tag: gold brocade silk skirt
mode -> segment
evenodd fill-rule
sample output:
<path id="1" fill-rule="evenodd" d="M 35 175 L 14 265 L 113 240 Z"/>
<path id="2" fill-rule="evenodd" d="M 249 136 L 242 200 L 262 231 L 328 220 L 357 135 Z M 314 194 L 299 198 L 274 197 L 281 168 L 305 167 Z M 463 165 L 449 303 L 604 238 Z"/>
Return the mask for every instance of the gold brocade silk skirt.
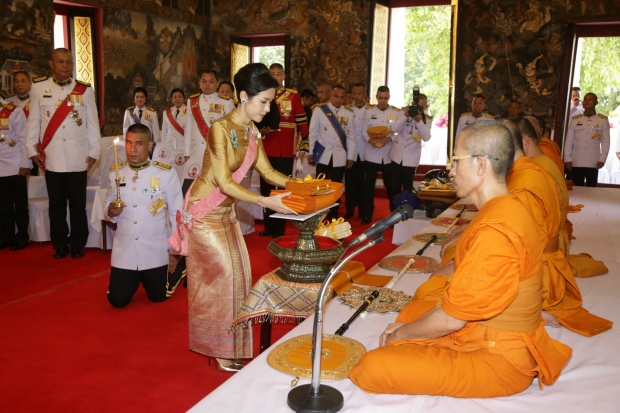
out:
<path id="1" fill-rule="evenodd" d="M 231 324 L 251 288 L 251 269 L 247 249 L 233 207 L 217 207 L 204 217 L 193 220 L 193 228 L 189 238 L 189 247 L 187 260 L 189 319 L 189 341 L 190 349 L 204 355 L 228 359 L 243 358 L 251 358 L 253 353 L 252 333 L 251 326 L 247 327 L 238 326 L 231 329 Z M 190 197 L 190 205 L 198 199 Z"/>

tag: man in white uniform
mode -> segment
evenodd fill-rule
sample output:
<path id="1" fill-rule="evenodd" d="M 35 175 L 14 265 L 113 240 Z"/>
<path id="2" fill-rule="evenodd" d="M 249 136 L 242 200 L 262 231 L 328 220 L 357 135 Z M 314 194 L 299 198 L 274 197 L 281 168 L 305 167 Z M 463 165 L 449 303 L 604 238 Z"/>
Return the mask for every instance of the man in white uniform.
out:
<path id="1" fill-rule="evenodd" d="M 322 173 L 328 178 L 335 182 L 342 182 L 345 170 L 353 165 L 353 159 L 355 151 L 355 138 L 353 126 L 354 120 L 354 113 L 343 105 L 346 93 L 343 85 L 335 85 L 331 90 L 330 102 L 316 107 L 313 113 L 309 131 L 310 151 L 311 155 L 308 155 L 308 161 L 312 160 L 313 152 L 318 145 L 323 148 L 322 154 L 316 161 L 316 172 L 317 176 Z M 338 218 L 338 205 L 329 212 L 328 219 Z"/>
<path id="2" fill-rule="evenodd" d="M 392 134 L 384 139 L 385 146 L 378 148 L 371 146 L 370 144 L 366 146 L 364 167 L 365 177 L 365 181 L 363 193 L 363 213 L 362 224 L 368 224 L 371 222 L 374 209 L 374 191 L 378 171 L 381 170 L 385 187 L 387 190 L 390 206 L 390 210 L 393 210 L 393 195 L 394 182 L 391 161 L 388 155 L 391 147 L 394 136 Z M 406 119 L 401 110 L 389 105 L 390 93 L 388 86 L 380 86 L 377 91 L 376 99 L 378 103 L 366 109 L 363 117 L 362 126 L 362 133 L 366 143 L 371 139 L 367 132 L 370 127 L 377 126 L 388 126 L 392 131 L 397 132 L 402 128 Z"/>
<path id="3" fill-rule="evenodd" d="M 469 125 L 476 122 L 481 121 L 486 121 L 494 119 L 492 115 L 483 112 L 486 106 L 485 101 L 485 97 L 481 95 L 476 95 L 472 100 L 471 109 L 473 110 L 470 112 L 466 112 L 461 115 L 459 119 L 455 136 L 455 140 L 456 140 L 464 128 Z"/>
<path id="4" fill-rule="evenodd" d="M 106 214 L 111 221 L 117 224 L 116 236 L 113 243 L 110 279 L 107 296 L 111 305 L 117 308 L 124 308 L 131 300 L 141 283 L 150 301 L 163 302 L 167 297 L 167 288 L 174 290 L 180 281 L 180 276 L 168 278 L 168 268 L 170 261 L 170 248 L 167 242 L 168 236 L 176 230 L 176 212 L 182 208 L 183 201 L 180 184 L 176 172 L 169 165 L 154 161 L 149 161 L 148 156 L 153 146 L 150 131 L 145 125 L 131 125 L 126 135 L 125 144 L 127 160 L 111 167 L 110 184 L 106 196 Z M 116 194 L 115 175 L 117 169 L 119 174 L 121 198 L 126 207 L 115 207 Z"/>
<path id="5" fill-rule="evenodd" d="M 30 108 L 30 93 L 32 85 L 32 80 L 30 74 L 24 71 L 18 71 L 13 74 L 13 86 L 16 92 L 16 94 L 6 99 L 9 102 L 22 109 L 27 120 L 29 116 Z M 39 174 L 37 165 L 33 164 L 30 175 L 35 176 Z M 23 147 L 26 148 L 26 141 L 23 142 Z"/>
<path id="6" fill-rule="evenodd" d="M 366 145 L 362 132 L 362 124 L 363 118 L 367 105 L 366 103 L 367 99 L 366 87 L 362 82 L 354 85 L 352 90 L 354 103 L 351 107 L 354 114 L 354 132 L 356 144 L 353 159 L 354 162 L 351 168 L 346 169 L 345 174 L 345 194 L 346 214 L 343 218 L 348 219 L 353 218 L 356 206 L 358 209 L 360 218 L 364 217 L 362 210 L 363 201 L 362 197 L 364 182 L 364 165 Z M 367 106 L 372 108 L 372 105 Z"/>
<path id="7" fill-rule="evenodd" d="M 0 195 L 0 245 L 0 250 L 8 246 L 13 251 L 26 248 L 29 244 L 28 226 L 29 222 L 28 207 L 27 180 L 32 164 L 26 152 L 26 127 L 27 121 L 22 109 L 11 103 L 6 102 L 0 98 Z M 14 232 L 17 226 L 17 233 Z"/>
<path id="8" fill-rule="evenodd" d="M 233 100 L 227 97 L 221 96 L 217 94 L 218 81 L 217 76 L 215 71 L 206 71 L 201 74 L 199 85 L 202 93 L 191 95 L 187 103 L 188 113 L 186 120 L 185 135 L 185 143 L 184 147 L 186 159 L 186 170 L 190 172 L 191 176 L 184 176 L 183 193 L 185 193 L 195 178 L 193 175 L 198 175 L 202 167 L 202 163 L 206 147 L 207 138 L 209 129 L 215 120 L 219 119 L 234 109 L 234 104 Z"/>
<path id="9" fill-rule="evenodd" d="M 161 137 L 158 116 L 154 109 L 145 105 L 148 98 L 148 93 L 146 89 L 142 87 L 136 87 L 133 91 L 135 106 L 128 107 L 125 112 L 123 126 L 123 135 L 125 135 L 129 127 L 134 124 L 142 124 L 147 126 L 151 131 L 155 143 L 159 143 L 161 141 Z"/>
<path id="10" fill-rule="evenodd" d="M 54 258 L 64 258 L 67 254 L 70 245 L 72 258 L 80 258 L 84 256 L 84 249 L 88 236 L 88 225 L 86 213 L 86 195 L 87 173 L 101 154 L 101 139 L 94 92 L 88 83 L 72 79 L 74 61 L 70 51 L 63 48 L 53 50 L 49 63 L 53 74 L 52 78 L 42 77 L 34 80 L 31 92 L 30 112 L 27 129 L 27 154 L 45 175 L 49 199 L 50 231 L 52 245 L 55 249 Z M 67 201 L 69 204 L 71 233 L 67 224 Z"/>
<path id="11" fill-rule="evenodd" d="M 604 166 L 607 158 L 610 146 L 610 127 L 607 116 L 596 113 L 597 97 L 595 93 L 588 93 L 584 96 L 583 105 L 584 113 L 574 116 L 569 123 L 564 150 L 564 158 L 565 168 L 572 173 L 572 180 L 576 186 L 583 186 L 585 180 L 587 187 L 596 187 L 598 180 L 598 170 Z"/>
<path id="12" fill-rule="evenodd" d="M 405 190 L 412 190 L 416 170 L 420 163 L 422 145 L 422 141 L 427 142 L 431 137 L 429 128 L 422 121 L 421 112 L 412 118 L 408 116 L 409 109 L 407 106 L 403 111 L 406 120 L 391 146 L 390 150 L 388 154 L 392 162 L 393 172 L 393 186 L 392 193 L 398 194 Z"/>

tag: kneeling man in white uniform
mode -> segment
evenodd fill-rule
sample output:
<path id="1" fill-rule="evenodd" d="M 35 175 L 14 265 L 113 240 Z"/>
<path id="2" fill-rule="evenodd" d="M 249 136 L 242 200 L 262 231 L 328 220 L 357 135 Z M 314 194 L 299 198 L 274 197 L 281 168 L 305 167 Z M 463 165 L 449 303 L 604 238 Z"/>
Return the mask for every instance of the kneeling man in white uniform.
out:
<path id="1" fill-rule="evenodd" d="M 141 283 L 149 299 L 154 302 L 164 301 L 174 290 L 181 280 L 182 268 L 178 268 L 170 275 L 168 271 L 169 262 L 177 262 L 169 256 L 172 252 L 167 242 L 169 235 L 176 230 L 176 211 L 182 209 L 183 199 L 180 185 L 176 172 L 169 165 L 149 160 L 148 156 L 153 146 L 151 132 L 147 126 L 139 124 L 129 126 L 125 140 L 127 163 L 121 162 L 111 166 L 110 183 L 106 196 L 107 214 L 109 220 L 118 224 L 112 250 L 112 265 L 107 297 L 112 306 L 122 308 L 129 304 Z M 116 198 L 116 169 L 120 180 L 120 194 L 125 206 L 120 208 L 114 205 Z"/>

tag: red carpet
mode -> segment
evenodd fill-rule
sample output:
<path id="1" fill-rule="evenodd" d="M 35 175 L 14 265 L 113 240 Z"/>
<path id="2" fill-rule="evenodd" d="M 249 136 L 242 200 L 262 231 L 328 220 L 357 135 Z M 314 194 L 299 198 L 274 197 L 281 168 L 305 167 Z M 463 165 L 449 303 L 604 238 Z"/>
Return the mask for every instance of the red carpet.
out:
<path id="1" fill-rule="evenodd" d="M 187 289 L 180 288 L 171 299 L 159 304 L 149 302 L 143 290 L 139 290 L 130 305 L 121 310 L 112 308 L 106 299 L 110 254 L 102 255 L 99 250 L 87 250 L 84 259 L 53 260 L 51 245 L 41 246 L 35 244 L 20 252 L 0 251 L 4 287 L 0 292 L 0 324 L 2 328 L 0 343 L 0 386 L 3 396 L 0 400 L 0 411 L 23 412 L 41 411 L 48 412 L 82 411 L 87 412 L 135 411 L 142 412 L 184 412 L 232 375 L 217 371 L 214 365 L 209 366 L 206 358 L 188 350 L 187 309 Z M 277 259 L 265 251 L 270 239 L 257 236 L 263 225 L 257 223 L 257 232 L 246 237 L 255 280 L 278 265 Z M 386 235 L 386 241 L 356 259 L 363 262 L 367 269 L 393 249 L 390 230 Z M 294 326 L 286 324 L 273 324 L 273 341 L 278 339 Z M 377 199 L 376 219 L 388 216 L 387 199 Z M 369 226 L 362 227 L 359 218 L 350 219 L 355 236 Z M 255 355 L 258 351 L 260 326 L 254 329 Z M 289 227 L 286 233 L 293 234 L 296 229 Z"/>

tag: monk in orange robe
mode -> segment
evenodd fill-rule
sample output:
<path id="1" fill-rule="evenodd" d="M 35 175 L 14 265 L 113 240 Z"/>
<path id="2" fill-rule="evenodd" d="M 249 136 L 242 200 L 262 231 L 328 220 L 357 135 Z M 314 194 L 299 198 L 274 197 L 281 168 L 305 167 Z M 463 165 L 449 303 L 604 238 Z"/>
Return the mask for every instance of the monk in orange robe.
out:
<path id="1" fill-rule="evenodd" d="M 542 137 L 539 143 L 541 151 L 550 158 L 553 162 L 559 169 L 561 173 L 562 177 L 564 177 L 564 164 L 562 160 L 560 146 L 555 142 L 546 137 Z"/>
<path id="2" fill-rule="evenodd" d="M 495 397 L 516 394 L 526 389 L 537 376 L 540 384 L 551 385 L 556 381 L 572 352 L 570 348 L 548 336 L 541 318 L 542 290 L 542 246 L 537 225 L 525 207 L 515 196 L 510 194 L 506 185 L 506 176 L 514 157 L 514 145 L 509 131 L 497 121 L 476 122 L 462 132 L 455 148 L 451 173 L 458 196 L 470 198 L 480 211 L 464 231 L 456 247 L 455 270 L 436 305 L 420 316 L 414 301 L 402 311 L 394 324 L 390 324 L 380 338 L 380 347 L 365 354 L 350 373 L 351 380 L 365 391 L 376 393 L 446 395 L 456 397 Z"/>

